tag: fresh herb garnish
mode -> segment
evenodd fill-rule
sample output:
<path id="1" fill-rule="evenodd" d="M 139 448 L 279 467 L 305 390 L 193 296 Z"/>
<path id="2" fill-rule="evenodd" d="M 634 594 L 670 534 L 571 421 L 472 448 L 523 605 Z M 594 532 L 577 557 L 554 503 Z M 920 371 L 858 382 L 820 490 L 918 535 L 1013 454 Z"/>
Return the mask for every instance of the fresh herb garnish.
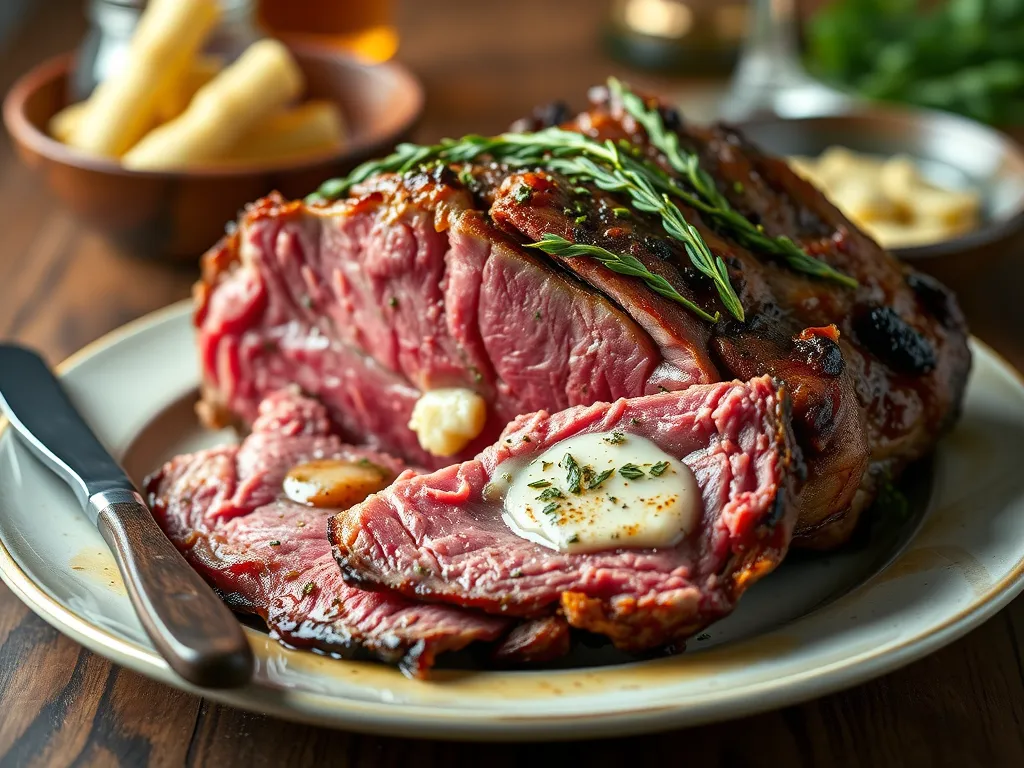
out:
<path id="1" fill-rule="evenodd" d="M 603 441 L 609 444 L 614 445 L 623 443 L 626 439 L 624 433 L 617 431 L 613 431 L 610 435 L 603 437 Z"/>
<path id="2" fill-rule="evenodd" d="M 652 465 L 648 472 L 652 476 L 657 477 L 661 476 L 669 467 L 669 462 L 665 461 L 661 461 Z"/>
<path id="3" fill-rule="evenodd" d="M 510 483 L 513 479 L 511 474 L 507 472 L 503 472 L 502 474 L 501 472 L 501 478 L 506 482 Z"/>
<path id="4" fill-rule="evenodd" d="M 531 488 L 545 488 L 550 486 L 552 484 L 546 480 L 537 480 L 527 484 Z"/>
<path id="5" fill-rule="evenodd" d="M 617 218 L 623 219 L 630 218 L 632 214 L 628 208 L 622 207 L 613 207 L 612 210 L 613 215 Z"/>
<path id="6" fill-rule="evenodd" d="M 586 490 L 593 490 L 597 488 L 613 474 L 614 469 L 608 469 L 599 473 L 590 480 L 586 486 Z"/>
<path id="7" fill-rule="evenodd" d="M 608 88 L 620 97 L 626 110 L 644 127 L 653 146 L 664 154 L 679 180 L 652 163 L 637 156 L 637 148 L 627 143 L 628 151 L 612 141 L 601 142 L 583 134 L 554 127 L 531 133 L 507 133 L 492 137 L 470 135 L 457 139 L 445 139 L 434 145 L 400 144 L 393 155 L 358 166 L 349 176 L 324 182 L 311 199 L 334 199 L 347 193 L 354 185 L 382 172 L 406 173 L 433 163 L 464 164 L 486 157 L 511 167 L 541 167 L 565 175 L 578 186 L 582 180 L 603 190 L 627 196 L 634 209 L 658 215 L 667 234 L 681 243 L 695 269 L 710 278 L 725 309 L 737 319 L 744 320 L 744 312 L 721 257 L 713 255 L 699 231 L 687 222 L 672 197 L 701 212 L 704 217 L 748 247 L 782 258 L 792 269 L 855 286 L 857 282 L 804 252 L 786 237 L 771 238 L 730 206 L 709 175 L 700 167 L 697 156 L 680 148 L 678 134 L 667 129 L 659 112 L 612 78 Z M 613 256 L 610 263 L 628 263 L 629 256 Z M 701 311 L 701 318 L 715 320 L 719 315 Z M 581 224 L 587 219 L 581 215 L 574 223 Z M 577 255 L 596 256 L 594 252 L 583 252 Z M 554 248 L 561 245 L 548 241 Z"/>
<path id="8" fill-rule="evenodd" d="M 578 464 L 571 454 L 566 454 L 563 460 L 563 466 L 567 471 L 567 476 L 566 480 L 569 491 L 574 494 L 579 494 L 581 490 L 582 475 L 581 470 Z"/>
<path id="9" fill-rule="evenodd" d="M 527 244 L 527 247 L 537 248 L 550 255 L 556 255 L 569 258 L 583 256 L 594 258 L 613 272 L 642 279 L 655 292 L 682 305 L 701 318 L 710 322 L 717 322 L 718 314 L 711 315 L 682 295 L 662 276 L 654 274 L 636 258 L 627 254 L 618 254 L 594 245 L 575 244 L 555 234 L 545 233 L 539 242 Z"/>
<path id="10" fill-rule="evenodd" d="M 393 308 L 397 308 L 399 304 L 399 301 L 397 297 L 391 297 L 388 302 L 390 307 Z"/>
<path id="11" fill-rule="evenodd" d="M 552 502 L 548 504 L 541 510 L 543 515 L 553 515 L 557 510 L 559 506 L 558 502 Z"/>
<path id="12" fill-rule="evenodd" d="M 280 540 L 273 540 L 269 542 L 269 546 L 274 547 L 282 545 Z"/>
<path id="13" fill-rule="evenodd" d="M 578 534 L 574 534 L 565 541 L 570 544 L 577 543 L 578 543 L 580 539 Z"/>
<path id="14" fill-rule="evenodd" d="M 560 489 L 556 487 L 550 487 L 545 489 L 538 495 L 537 500 L 542 501 L 549 501 L 553 499 L 563 499 L 564 495 Z"/>
<path id="15" fill-rule="evenodd" d="M 751 221 L 733 209 L 712 178 L 699 164 L 698 155 L 682 150 L 677 132 L 666 129 L 661 113 L 657 110 L 648 108 L 641 99 L 615 78 L 608 78 L 609 90 L 621 99 L 624 108 L 645 130 L 652 145 L 662 153 L 674 170 L 682 176 L 693 194 L 687 194 L 671 181 L 668 193 L 679 198 L 705 215 L 733 236 L 746 247 L 780 257 L 795 271 L 833 280 L 849 287 L 857 287 L 858 281 L 806 253 L 788 237 L 769 237 Z"/>
<path id="16" fill-rule="evenodd" d="M 311 594 L 316 588 L 314 583 L 310 582 L 304 585 L 302 592 L 303 596 L 307 596 Z"/>
<path id="17" fill-rule="evenodd" d="M 520 204 L 527 202 L 532 196 L 533 190 L 527 184 L 519 184 L 513 193 L 513 198 Z"/>
<path id="18" fill-rule="evenodd" d="M 645 476 L 642 469 L 633 463 L 628 463 L 619 468 L 619 474 L 628 479 L 639 479 Z"/>

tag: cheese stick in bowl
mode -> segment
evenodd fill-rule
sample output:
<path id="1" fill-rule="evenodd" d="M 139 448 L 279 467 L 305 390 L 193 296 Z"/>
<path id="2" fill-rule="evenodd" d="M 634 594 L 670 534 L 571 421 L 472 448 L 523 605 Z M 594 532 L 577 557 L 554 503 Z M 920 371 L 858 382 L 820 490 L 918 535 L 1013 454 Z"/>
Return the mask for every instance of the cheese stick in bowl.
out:
<path id="1" fill-rule="evenodd" d="M 215 161 L 222 156 L 256 125 L 298 97 L 304 87 L 304 78 L 298 66 L 285 46 L 276 40 L 264 39 L 253 44 L 233 63 L 197 92 L 186 110 L 178 117 L 150 132 L 121 159 L 125 167 L 138 170 L 157 170 L 188 167 Z"/>

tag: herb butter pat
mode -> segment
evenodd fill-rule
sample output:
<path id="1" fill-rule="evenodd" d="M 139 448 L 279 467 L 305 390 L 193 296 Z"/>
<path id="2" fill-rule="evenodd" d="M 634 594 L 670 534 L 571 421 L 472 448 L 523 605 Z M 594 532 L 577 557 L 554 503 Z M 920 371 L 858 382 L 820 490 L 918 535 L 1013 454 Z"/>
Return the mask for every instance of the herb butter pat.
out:
<path id="1" fill-rule="evenodd" d="M 486 404 L 481 396 L 469 389 L 457 388 L 443 388 L 425 392 L 415 403 L 408 426 L 415 432 L 422 448 L 433 455 L 442 457 L 451 456 L 459 452 L 481 433 L 486 421 Z"/>
<path id="2" fill-rule="evenodd" d="M 555 550 L 570 553 L 588 552 L 625 548 L 672 547 L 697 526 L 703 505 L 694 475 L 684 463 L 668 455 L 646 438 L 620 432 L 578 435 L 558 443 L 524 466 L 514 459 L 497 468 L 495 475 L 512 474 L 504 495 L 504 521 L 516 535 Z"/>

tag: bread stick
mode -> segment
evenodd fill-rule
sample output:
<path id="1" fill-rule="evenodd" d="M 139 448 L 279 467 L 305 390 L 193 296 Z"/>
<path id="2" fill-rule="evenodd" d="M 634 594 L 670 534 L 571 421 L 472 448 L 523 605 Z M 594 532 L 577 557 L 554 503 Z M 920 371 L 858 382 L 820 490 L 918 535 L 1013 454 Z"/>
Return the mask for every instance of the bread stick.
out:
<path id="1" fill-rule="evenodd" d="M 300 94 L 304 86 L 303 75 L 285 46 L 276 40 L 264 39 L 253 44 L 232 64 L 197 92 L 189 106 L 180 116 L 150 132 L 122 158 L 126 168 L 150 170 L 189 167 L 212 161 L 224 156 L 239 139 L 261 121 L 281 109 Z"/>
<path id="2" fill-rule="evenodd" d="M 183 78 L 201 45 L 217 21 L 219 10 L 215 0 L 151 0 L 141 18 L 131 42 L 126 63 L 95 89 L 77 127 L 69 137 L 69 144 L 85 151 L 108 156 L 120 157 L 145 134 L 157 120 L 159 106 Z"/>
<path id="3" fill-rule="evenodd" d="M 156 118 L 158 124 L 174 118 L 185 110 L 195 93 L 215 76 L 223 66 L 218 57 L 201 55 L 191 63 L 188 72 L 178 85 L 158 107 Z M 67 106 L 50 119 L 48 129 L 51 136 L 62 142 L 67 143 L 71 135 L 77 128 L 90 104 L 89 99 Z"/>
<path id="4" fill-rule="evenodd" d="M 340 148 L 345 140 L 345 130 L 343 118 L 337 105 L 330 101 L 321 100 L 308 102 L 272 115 L 245 135 L 226 154 L 225 159 L 234 162 L 249 162 L 308 156 Z"/>
<path id="5" fill-rule="evenodd" d="M 88 104 L 88 100 L 66 106 L 50 118 L 48 125 L 48 131 L 51 136 L 61 142 L 67 143 L 71 135 L 80 123 Z"/>
<path id="6" fill-rule="evenodd" d="M 177 85 L 158 106 L 157 115 L 157 125 L 175 118 L 184 112 L 197 92 L 214 78 L 223 68 L 223 63 L 220 57 L 209 55 L 198 55 L 190 64 L 186 72 Z"/>

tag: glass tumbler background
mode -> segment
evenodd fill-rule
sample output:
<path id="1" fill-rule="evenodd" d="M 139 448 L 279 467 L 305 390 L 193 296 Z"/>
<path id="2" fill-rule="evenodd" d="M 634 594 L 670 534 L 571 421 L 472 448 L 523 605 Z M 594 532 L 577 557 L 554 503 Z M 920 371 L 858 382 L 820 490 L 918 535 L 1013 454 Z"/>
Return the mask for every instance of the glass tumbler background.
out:
<path id="1" fill-rule="evenodd" d="M 368 61 L 383 61 L 392 57 L 398 48 L 398 34 L 393 24 L 394 6 L 393 0 L 258 0 L 258 24 L 273 35 L 296 42 L 323 45 L 345 49 Z"/>

